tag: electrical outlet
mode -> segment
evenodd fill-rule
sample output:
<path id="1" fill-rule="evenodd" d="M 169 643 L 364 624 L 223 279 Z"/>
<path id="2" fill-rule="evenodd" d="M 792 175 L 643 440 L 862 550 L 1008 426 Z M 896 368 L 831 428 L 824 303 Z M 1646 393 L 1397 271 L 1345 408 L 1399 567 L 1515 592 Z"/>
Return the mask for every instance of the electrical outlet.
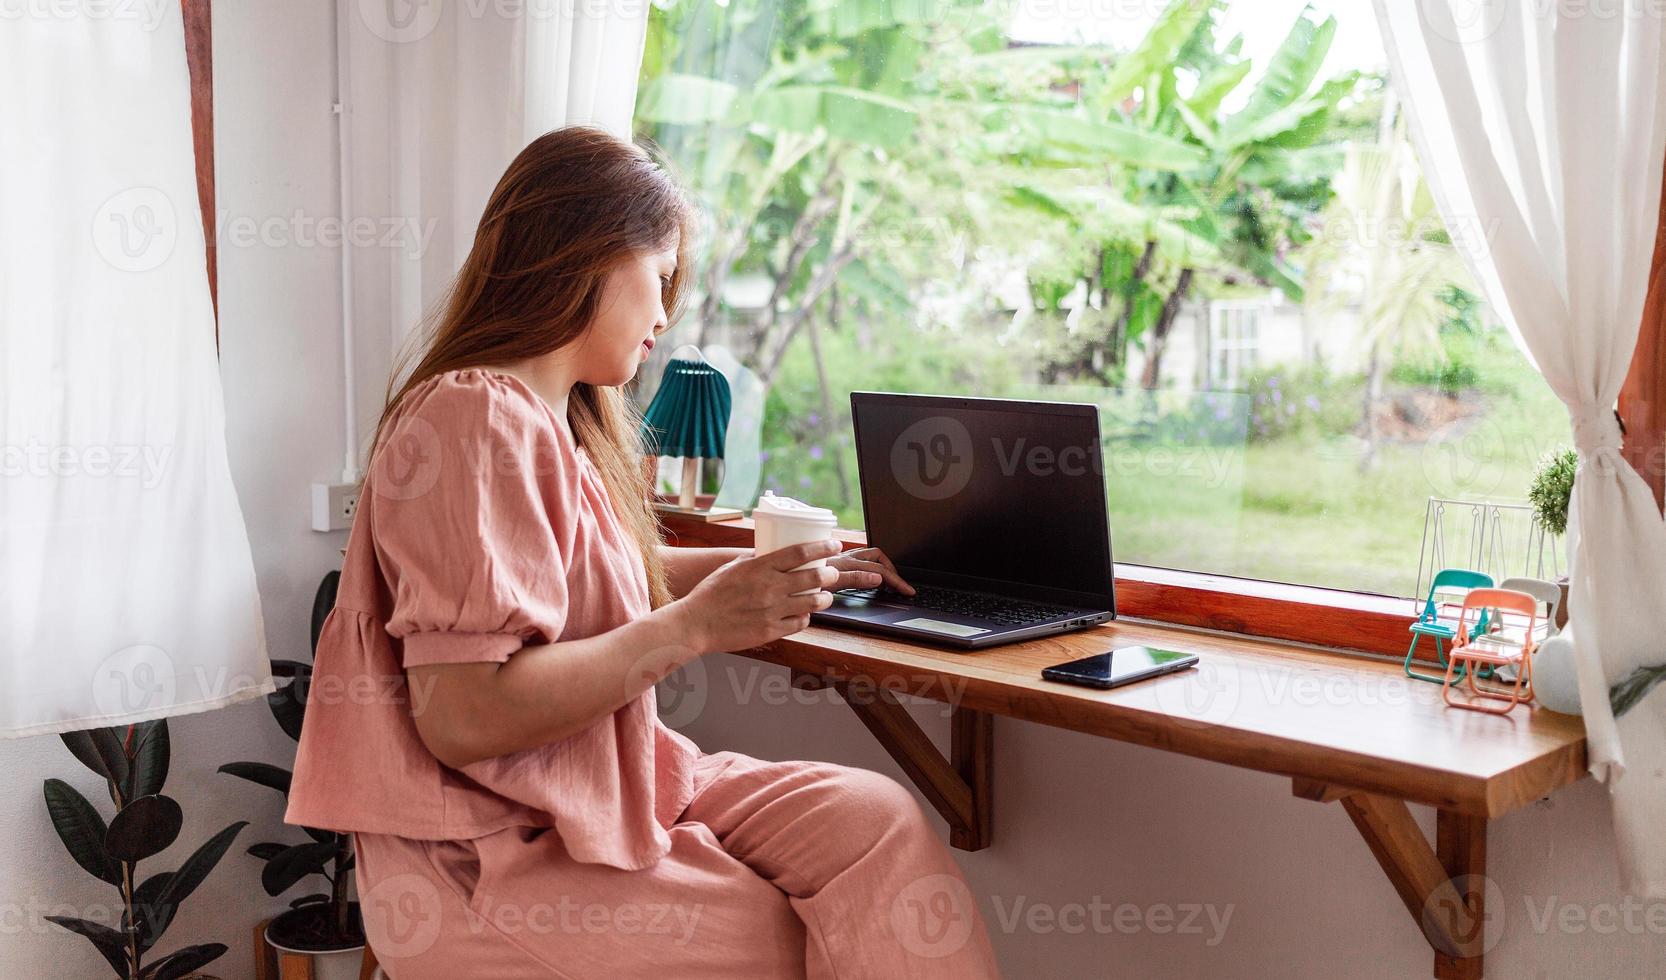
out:
<path id="1" fill-rule="evenodd" d="M 314 531 L 336 531 L 350 528 L 358 507 L 358 487 L 352 484 L 330 484 L 314 483 L 311 488 L 312 517 L 311 524 Z"/>

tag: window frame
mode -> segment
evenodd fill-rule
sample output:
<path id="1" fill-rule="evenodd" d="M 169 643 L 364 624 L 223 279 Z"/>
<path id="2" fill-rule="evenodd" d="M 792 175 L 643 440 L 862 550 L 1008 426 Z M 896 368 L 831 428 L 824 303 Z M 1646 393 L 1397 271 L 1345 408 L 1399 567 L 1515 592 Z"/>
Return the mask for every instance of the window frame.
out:
<path id="1" fill-rule="evenodd" d="M 1116 563 L 1114 573 L 1118 616 L 1351 652 L 1401 658 L 1411 644 L 1408 627 L 1416 614 L 1417 600 L 1161 567 Z M 1659 505 L 1666 496 L 1666 172 L 1663 168 L 1663 191 L 1649 286 L 1636 350 L 1618 408 L 1628 430 L 1624 454 L 1649 484 Z M 661 512 L 660 518 L 667 545 L 695 547 L 753 547 L 753 524 L 750 519 L 712 522 Z M 866 545 L 865 531 L 840 529 L 835 535 L 855 548 Z M 1416 659 L 1434 663 L 1433 644 L 1424 644 Z"/>

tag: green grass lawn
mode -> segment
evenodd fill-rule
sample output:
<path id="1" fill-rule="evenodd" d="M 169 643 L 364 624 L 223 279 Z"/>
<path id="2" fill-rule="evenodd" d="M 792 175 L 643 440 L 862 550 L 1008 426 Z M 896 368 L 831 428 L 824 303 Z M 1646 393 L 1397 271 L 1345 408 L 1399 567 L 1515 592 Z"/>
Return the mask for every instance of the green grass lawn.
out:
<path id="1" fill-rule="evenodd" d="M 1119 423 L 1135 394 L 1063 388 L 1040 391 L 1018 383 L 1008 359 L 992 365 L 980 384 L 978 362 L 956 363 L 952 358 L 899 360 L 829 344 L 829 375 L 848 390 L 873 389 L 1096 401 L 1104 405 L 1107 486 L 1115 557 L 1120 561 L 1403 596 L 1413 593 L 1429 496 L 1521 502 L 1541 455 L 1571 440 L 1566 412 L 1538 374 L 1512 349 L 1481 359 L 1480 377 L 1463 396 L 1476 402 L 1478 412 L 1418 440 L 1383 443 L 1374 468 L 1360 467 L 1361 441 L 1349 431 L 1312 431 L 1257 442 L 1243 437 L 1246 396 L 1226 396 L 1241 435 L 1212 443 L 1188 438 L 1180 425 L 1145 435 Z M 811 365 L 804 359 L 790 367 L 771 394 L 765 428 L 765 487 L 836 508 L 844 527 L 862 527 L 854 454 L 849 442 L 848 395 L 836 397 L 837 419 L 821 420 Z M 842 461 L 849 498 L 843 500 L 837 472 Z M 1344 396 L 1353 399 L 1357 378 Z"/>

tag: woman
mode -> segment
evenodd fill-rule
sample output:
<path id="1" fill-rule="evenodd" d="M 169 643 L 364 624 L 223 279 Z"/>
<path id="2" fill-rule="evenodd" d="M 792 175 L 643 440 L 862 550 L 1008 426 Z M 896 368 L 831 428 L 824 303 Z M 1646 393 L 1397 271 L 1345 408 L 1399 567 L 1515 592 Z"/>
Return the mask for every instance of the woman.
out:
<path id="1" fill-rule="evenodd" d="M 761 761 L 731 752 L 705 753 L 657 720 L 653 683 L 701 654 L 758 646 L 803 628 L 839 587 L 907 584 L 875 548 L 839 556 L 837 541 L 819 541 L 758 558 L 738 549 L 667 549 L 660 540 L 625 385 L 672 318 L 686 282 L 690 208 L 669 175 L 639 148 L 592 129 L 549 132 L 524 149 L 498 183 L 425 353 L 383 410 L 334 608 L 321 635 L 286 822 L 353 833 L 355 872 L 370 941 L 392 980 L 541 977 L 776 978 L 996 977 L 985 928 L 954 862 L 910 792 L 879 774 L 826 763 Z M 821 557 L 830 567 L 791 571 Z"/>

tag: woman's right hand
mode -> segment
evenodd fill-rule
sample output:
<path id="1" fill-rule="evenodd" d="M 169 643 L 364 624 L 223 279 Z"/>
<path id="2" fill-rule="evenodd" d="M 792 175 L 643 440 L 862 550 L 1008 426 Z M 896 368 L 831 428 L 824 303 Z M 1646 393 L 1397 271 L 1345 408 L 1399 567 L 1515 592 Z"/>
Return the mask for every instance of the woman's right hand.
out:
<path id="1" fill-rule="evenodd" d="M 743 650 L 763 645 L 808 627 L 811 613 L 829 607 L 834 597 L 825 589 L 839 578 L 838 570 L 828 566 L 793 570 L 806 563 L 840 554 L 842 543 L 832 538 L 790 546 L 762 556 L 741 556 L 715 569 L 676 604 L 682 606 L 691 637 L 700 653 Z M 811 589 L 818 590 L 808 595 L 793 594 Z"/>

